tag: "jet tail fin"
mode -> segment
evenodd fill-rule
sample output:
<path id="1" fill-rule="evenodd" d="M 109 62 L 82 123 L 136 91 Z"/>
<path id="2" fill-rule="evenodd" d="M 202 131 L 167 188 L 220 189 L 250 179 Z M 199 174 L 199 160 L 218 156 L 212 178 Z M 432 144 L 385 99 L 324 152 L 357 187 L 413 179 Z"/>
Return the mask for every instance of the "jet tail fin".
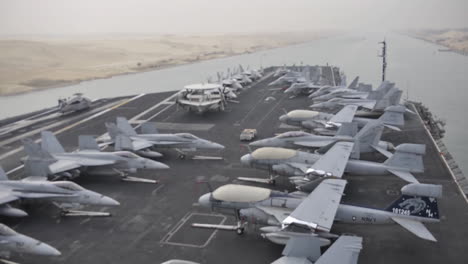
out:
<path id="1" fill-rule="evenodd" d="M 348 89 L 356 89 L 357 85 L 359 81 L 359 76 L 356 76 L 353 80 L 348 86 Z"/>
<path id="2" fill-rule="evenodd" d="M 142 124 L 141 123 L 140 132 L 143 134 L 157 134 L 159 133 L 155 122 L 146 122 Z"/>
<path id="3" fill-rule="evenodd" d="M 0 167 L 0 181 L 8 180 L 8 176 L 7 175 L 1 166 Z"/>
<path id="4" fill-rule="evenodd" d="M 124 150 L 128 150 L 133 151 L 133 145 L 131 140 L 129 136 L 122 134 L 120 134 L 116 136 L 115 140 L 114 149 L 117 151 Z"/>
<path id="5" fill-rule="evenodd" d="M 383 123 L 379 120 L 371 120 L 355 135 L 355 140 L 358 146 L 359 152 L 371 152 L 374 150 L 373 146 L 377 146 L 381 138 L 383 131 L 384 127 Z"/>
<path id="6" fill-rule="evenodd" d="M 26 139 L 22 139 L 23 146 L 26 153 L 29 157 L 31 159 L 48 159 L 52 160 L 54 159 L 50 153 L 43 149 L 37 144 L 27 137 Z"/>
<path id="7" fill-rule="evenodd" d="M 79 149 L 82 150 L 91 150 L 100 151 L 100 149 L 94 137 L 89 135 L 80 135 L 79 138 Z"/>
<path id="8" fill-rule="evenodd" d="M 115 137 L 119 134 L 120 134 L 119 130 L 116 124 L 115 123 L 107 122 L 106 121 L 105 125 L 109 135 L 113 141 L 115 141 Z"/>
<path id="9" fill-rule="evenodd" d="M 384 210 L 393 213 L 392 219 L 406 229 L 421 238 L 432 241 L 437 241 L 422 223 L 426 219 L 434 222 L 439 220 L 439 215 L 437 198 L 442 197 L 442 185 L 412 183 L 402 187 L 401 192 L 402 192 L 401 196 L 388 207 Z"/>
<path id="10" fill-rule="evenodd" d="M 52 154 L 65 153 L 65 151 L 63 147 L 52 132 L 48 131 L 42 131 L 41 134 L 41 148 L 46 151 Z"/>
<path id="11" fill-rule="evenodd" d="M 29 176 L 29 177 L 33 176 L 42 177 L 46 177 L 46 179 L 48 175 L 52 174 L 50 170 L 49 166 L 52 162 L 49 160 L 36 159 L 32 158 L 27 158 L 25 161 L 24 165 L 25 175 Z"/>
<path id="12" fill-rule="evenodd" d="M 135 130 L 130 124 L 126 118 L 122 117 L 117 117 L 117 126 L 120 131 L 128 136 L 136 136 L 137 134 Z"/>
<path id="13" fill-rule="evenodd" d="M 336 136 L 347 136 L 354 137 L 357 133 L 358 130 L 357 125 L 356 123 L 341 123 L 341 125 L 337 131 L 336 134 Z"/>

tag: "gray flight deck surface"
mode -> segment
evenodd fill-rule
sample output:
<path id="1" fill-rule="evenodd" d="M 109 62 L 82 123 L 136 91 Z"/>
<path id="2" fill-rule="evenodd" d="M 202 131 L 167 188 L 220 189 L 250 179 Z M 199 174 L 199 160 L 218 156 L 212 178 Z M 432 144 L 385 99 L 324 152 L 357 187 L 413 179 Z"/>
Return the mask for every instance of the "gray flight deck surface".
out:
<path id="1" fill-rule="evenodd" d="M 121 182 L 117 177 L 102 177 L 84 176 L 75 180 L 78 184 L 116 199 L 121 203 L 120 207 L 101 209 L 112 212 L 113 216 L 104 218 L 75 217 L 59 217 L 56 209 L 49 205 L 28 206 L 30 216 L 23 219 L 2 218 L 1 221 L 18 231 L 50 244 L 62 252 L 62 257 L 48 258 L 32 256 L 15 256 L 14 260 L 24 263 L 158 263 L 174 258 L 190 260 L 205 263 L 269 263 L 280 257 L 282 247 L 271 243 L 254 232 L 255 226 L 251 226 L 242 237 L 232 232 L 190 228 L 191 223 L 234 224 L 234 216 L 220 215 L 195 205 L 199 196 L 208 191 L 205 185 L 196 183 L 197 180 L 208 180 L 214 188 L 234 181 L 238 177 L 268 177 L 266 172 L 242 167 L 239 158 L 249 150 L 239 141 L 239 135 L 244 128 L 257 128 L 258 138 L 269 137 L 276 133 L 284 131 L 277 118 L 286 111 L 301 108 L 305 109 L 312 103 L 305 97 L 290 98 L 277 88 L 267 86 L 274 78 L 269 75 L 240 94 L 238 103 L 230 103 L 226 112 L 201 115 L 188 113 L 172 104 L 173 100 L 162 102 L 175 93 L 171 92 L 144 95 L 135 99 L 124 98 L 109 111 L 100 114 L 84 112 L 79 114 L 80 119 L 54 127 L 51 131 L 63 130 L 57 136 L 68 151 L 76 148 L 78 134 L 102 135 L 105 131 L 104 122 L 115 121 L 115 116 L 124 116 L 136 124 L 144 120 L 163 122 L 160 127 L 163 132 L 189 132 L 201 137 L 223 144 L 226 148 L 222 153 L 202 153 L 202 155 L 223 156 L 225 160 L 179 160 L 174 152 L 162 152 L 166 155 L 161 161 L 171 166 L 170 170 L 141 172 L 134 176 L 160 180 L 159 184 Z M 466 263 L 468 255 L 465 239 L 468 235 L 468 207 L 417 115 L 409 115 L 403 132 L 386 132 L 382 139 L 395 143 L 423 143 L 427 145 L 427 154 L 425 158 L 426 173 L 415 176 L 423 183 L 443 184 L 444 196 L 439 203 L 441 223 L 427 226 L 438 240 L 436 244 L 418 238 L 398 225 L 381 226 L 336 224 L 331 231 L 337 233 L 350 233 L 362 236 L 365 242 L 358 263 Z M 384 208 L 398 197 L 400 188 L 406 183 L 394 176 L 344 176 L 349 181 L 345 191 L 344 202 L 378 208 Z M 0 139 L 1 164 L 7 172 L 20 165 L 19 158 L 25 155 L 23 151 L 14 152 L 21 145 L 17 140 L 8 144 L 1 143 L 11 138 L 21 138 L 22 131 Z M 10 174 L 13 179 L 23 177 L 23 170 L 19 169 Z M 323 73 L 329 80 L 332 71 L 325 66 Z M 280 189 L 286 188 L 280 180 L 275 188 Z M 32 133 L 33 140 L 40 137 L 38 133 Z M 338 85 L 340 77 L 334 74 Z M 31 128 L 25 132 L 30 132 L 38 128 Z M 85 208 L 99 210 L 102 208 Z M 174 127 L 178 130 L 167 130 Z"/>

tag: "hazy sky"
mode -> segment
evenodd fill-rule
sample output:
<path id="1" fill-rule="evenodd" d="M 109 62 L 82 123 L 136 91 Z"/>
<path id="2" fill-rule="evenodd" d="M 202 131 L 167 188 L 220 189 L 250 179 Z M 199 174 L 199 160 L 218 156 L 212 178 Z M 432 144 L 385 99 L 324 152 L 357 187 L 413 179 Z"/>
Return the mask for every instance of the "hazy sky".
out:
<path id="1" fill-rule="evenodd" d="M 242 32 L 261 32 L 328 29 L 354 29 L 373 30 L 379 28 L 386 29 L 468 27 L 468 0 L 294 0 L 128 0 L 0 0 L 0 35 L 23 34 L 62 34 L 115 33 L 219 33 Z"/>

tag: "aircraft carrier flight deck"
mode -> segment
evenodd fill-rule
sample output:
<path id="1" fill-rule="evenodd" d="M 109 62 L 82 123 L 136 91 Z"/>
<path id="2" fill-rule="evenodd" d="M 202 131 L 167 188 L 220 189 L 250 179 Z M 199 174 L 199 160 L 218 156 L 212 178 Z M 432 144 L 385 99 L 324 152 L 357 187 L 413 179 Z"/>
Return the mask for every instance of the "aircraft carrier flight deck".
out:
<path id="1" fill-rule="evenodd" d="M 230 102 L 225 111 L 208 113 L 201 115 L 187 112 L 175 104 L 176 92 L 169 92 L 139 95 L 101 101 L 87 111 L 62 116 L 52 113 L 44 114 L 39 121 L 18 129 L 12 129 L 0 136 L 0 152 L 1 164 L 12 180 L 24 177 L 20 159 L 26 155 L 22 149 L 21 139 L 28 137 L 38 140 L 42 130 L 51 130 L 68 151 L 76 150 L 78 142 L 78 135 L 89 135 L 102 136 L 106 131 L 105 122 L 114 122 L 117 116 L 126 117 L 134 126 L 146 121 L 157 122 L 158 129 L 163 132 L 187 132 L 224 145 L 224 151 L 196 153 L 200 156 L 222 157 L 222 159 L 193 158 L 179 159 L 176 151 L 163 151 L 164 157 L 158 160 L 170 166 L 168 170 L 139 172 L 134 176 L 158 180 L 157 184 L 121 181 L 119 177 L 88 176 L 78 177 L 75 181 L 86 188 L 116 199 L 122 205 L 112 208 L 88 208 L 112 212 L 111 217 L 62 217 L 56 207 L 46 203 L 39 206 L 23 205 L 30 216 L 20 219 L 2 217 L 2 222 L 18 231 L 52 245 L 63 253 L 58 257 L 20 256 L 16 259 L 23 263 L 160 263 L 170 259 L 181 259 L 204 263 L 270 263 L 280 257 L 283 247 L 272 243 L 260 236 L 256 225 L 249 225 L 243 236 L 231 231 L 192 228 L 191 223 L 224 224 L 235 224 L 235 216 L 211 211 L 197 205 L 198 198 L 208 191 L 207 186 L 199 182 L 208 181 L 215 188 L 228 183 L 237 182 L 236 177 L 269 177 L 267 172 L 245 167 L 240 163 L 240 157 L 249 152 L 248 144 L 239 140 L 239 136 L 243 129 L 252 128 L 258 131 L 257 138 L 263 138 L 292 129 L 280 123 L 278 116 L 295 109 L 307 109 L 311 102 L 305 97 L 298 96 L 292 98 L 279 87 L 267 86 L 273 79 L 273 69 L 269 68 L 263 77 L 238 95 L 238 102 Z M 439 241 L 433 242 L 420 239 L 397 225 L 363 225 L 335 224 L 330 232 L 338 234 L 355 234 L 363 237 L 363 247 L 358 263 L 467 263 L 468 253 L 465 241 L 468 236 L 468 204 L 418 115 L 407 114 L 403 132 L 385 130 L 382 140 L 390 141 L 395 145 L 403 143 L 427 144 L 427 153 L 424 158 L 425 172 L 414 175 L 421 183 L 443 184 L 443 196 L 438 203 L 442 222 L 426 225 Z M 348 181 L 342 203 L 365 205 L 374 208 L 384 208 L 400 195 L 400 189 L 407 183 L 394 176 L 345 176 Z M 341 80 L 337 68 L 322 65 L 322 76 L 332 84 L 339 84 Z M 280 190 L 292 190 L 285 180 L 278 180 L 273 188 Z M 376 153 L 374 160 L 383 161 L 384 157 Z M 19 119 L 27 119 L 32 117 L 27 115 Z"/>

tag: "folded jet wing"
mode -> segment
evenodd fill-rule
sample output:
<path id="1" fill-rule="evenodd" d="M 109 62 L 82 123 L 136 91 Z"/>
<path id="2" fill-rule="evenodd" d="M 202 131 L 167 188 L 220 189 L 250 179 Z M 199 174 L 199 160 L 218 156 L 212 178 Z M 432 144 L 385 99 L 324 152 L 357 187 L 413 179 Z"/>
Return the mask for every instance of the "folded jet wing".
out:
<path id="1" fill-rule="evenodd" d="M 377 103 L 377 101 L 376 100 L 366 99 L 352 99 L 340 98 L 336 98 L 339 100 L 336 100 L 337 104 L 342 105 L 355 105 L 364 108 L 372 110 L 375 106 Z M 331 101 L 334 99 L 330 100 Z"/>
<path id="2" fill-rule="evenodd" d="M 311 166 L 309 168 L 305 173 L 319 174 L 319 176 L 332 176 L 341 178 L 344 172 L 346 165 L 353 150 L 354 142 L 338 142 L 334 145 Z"/>
<path id="3" fill-rule="evenodd" d="M 343 235 L 336 240 L 322 256 L 320 256 L 320 239 L 317 237 L 294 237 L 289 239 L 282 253 L 283 257 L 282 257 L 271 264 L 313 264 L 311 263 L 320 264 L 357 264 L 359 254 L 362 248 L 362 237 Z"/>
<path id="4" fill-rule="evenodd" d="M 286 219 L 282 221 L 282 227 L 285 228 L 290 225 L 294 224 L 295 225 L 305 226 L 314 230 L 329 232 L 331 228 L 347 182 L 346 180 L 338 179 L 325 179 L 318 185 Z"/>
<path id="5" fill-rule="evenodd" d="M 358 106 L 356 105 L 346 105 L 346 106 L 334 115 L 329 121 L 331 123 L 351 123 L 357 110 Z"/>

